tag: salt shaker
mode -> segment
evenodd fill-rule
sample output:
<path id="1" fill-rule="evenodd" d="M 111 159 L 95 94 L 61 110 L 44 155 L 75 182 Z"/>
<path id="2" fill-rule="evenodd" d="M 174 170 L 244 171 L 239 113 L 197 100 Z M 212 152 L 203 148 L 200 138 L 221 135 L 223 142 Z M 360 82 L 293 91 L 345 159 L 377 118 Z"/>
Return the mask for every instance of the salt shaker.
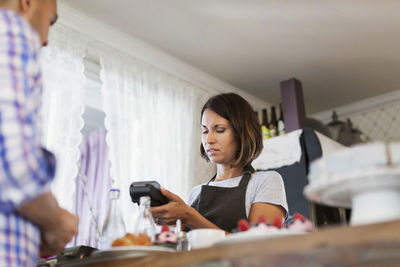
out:
<path id="1" fill-rule="evenodd" d="M 182 231 L 181 230 L 181 221 L 179 218 L 176 223 L 175 232 L 175 233 L 178 237 L 178 243 L 176 249 L 179 251 L 185 251 L 189 250 L 189 243 L 186 234 L 186 232 Z"/>
<path id="2" fill-rule="evenodd" d="M 182 231 L 179 234 L 178 239 L 177 250 L 180 251 L 188 251 L 189 249 L 189 242 L 186 235 L 186 232 Z"/>

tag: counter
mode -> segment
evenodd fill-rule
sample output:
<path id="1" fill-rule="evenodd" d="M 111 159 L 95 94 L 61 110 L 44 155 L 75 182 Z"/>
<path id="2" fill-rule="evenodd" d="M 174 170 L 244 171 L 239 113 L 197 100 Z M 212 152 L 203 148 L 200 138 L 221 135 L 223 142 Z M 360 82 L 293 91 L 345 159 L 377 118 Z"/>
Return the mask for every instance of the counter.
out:
<path id="1" fill-rule="evenodd" d="M 79 265 L 76 263 L 72 266 L 95 266 L 104 267 L 109 266 L 113 267 L 128 266 L 245 266 L 364 266 L 400 266 L 400 220 L 370 225 L 356 226 L 331 226 L 309 234 L 284 237 L 216 246 L 204 249 L 194 250 L 186 252 L 166 253 L 155 255 L 121 259 L 113 259 L 94 262 L 89 259 L 81 261 Z"/>

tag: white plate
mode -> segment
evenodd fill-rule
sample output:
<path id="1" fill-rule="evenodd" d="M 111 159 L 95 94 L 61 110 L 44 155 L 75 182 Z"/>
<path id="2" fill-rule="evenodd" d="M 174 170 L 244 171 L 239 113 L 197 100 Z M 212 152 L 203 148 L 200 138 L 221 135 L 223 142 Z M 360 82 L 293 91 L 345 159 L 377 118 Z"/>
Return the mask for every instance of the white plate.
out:
<path id="1" fill-rule="evenodd" d="M 173 252 L 177 250 L 173 250 L 175 249 L 165 247 L 157 246 L 119 246 L 104 250 L 100 250 L 96 251 L 91 254 L 92 257 L 105 256 L 118 256 L 122 255 L 137 256 L 143 256 L 151 254 L 167 252 Z"/>
<path id="2" fill-rule="evenodd" d="M 298 231 L 283 229 L 275 231 L 268 231 L 264 232 L 260 231 L 248 231 L 231 234 L 226 236 L 225 239 L 215 244 L 217 245 L 230 244 L 242 242 L 252 241 L 266 239 L 282 237 L 286 236 L 297 235 L 306 234 L 306 232 L 302 231 Z"/>

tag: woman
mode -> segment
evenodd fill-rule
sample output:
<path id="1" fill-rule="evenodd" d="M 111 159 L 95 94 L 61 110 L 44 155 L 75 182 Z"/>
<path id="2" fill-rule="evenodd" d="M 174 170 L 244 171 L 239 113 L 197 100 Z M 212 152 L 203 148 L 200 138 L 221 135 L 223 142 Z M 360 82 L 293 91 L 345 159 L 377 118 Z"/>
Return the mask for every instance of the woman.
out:
<path id="1" fill-rule="evenodd" d="M 275 171 L 255 172 L 251 165 L 252 161 L 260 154 L 263 147 L 262 142 L 261 127 L 249 103 L 238 94 L 230 93 L 212 96 L 201 109 L 202 142 L 200 148 L 203 158 L 216 164 L 217 173 L 207 184 L 194 187 L 190 194 L 188 205 L 176 195 L 162 188 L 162 193 L 171 200 L 168 204 L 152 208 L 153 217 L 160 223 L 174 224 L 178 217 L 185 224 L 193 229 L 200 228 L 218 228 L 229 232 L 236 227 L 239 220 L 245 217 L 252 224 L 262 215 L 270 222 L 279 216 L 283 220 L 287 212 L 287 202 L 282 177 Z"/>

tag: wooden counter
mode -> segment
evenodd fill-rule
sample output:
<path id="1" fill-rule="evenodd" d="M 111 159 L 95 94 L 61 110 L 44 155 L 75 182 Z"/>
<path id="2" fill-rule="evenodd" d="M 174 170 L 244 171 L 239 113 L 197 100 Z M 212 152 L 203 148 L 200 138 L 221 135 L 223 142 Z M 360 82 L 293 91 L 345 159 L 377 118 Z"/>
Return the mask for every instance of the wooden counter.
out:
<path id="1" fill-rule="evenodd" d="M 101 262 L 81 261 L 84 266 L 118 267 L 123 266 L 248 266 L 366 266 L 400 266 L 400 220 L 377 224 L 353 227 L 347 226 L 338 226 L 326 228 L 310 234 L 291 236 L 225 245 L 215 246 L 205 249 L 194 250 L 187 252 L 168 253 L 156 255 L 105 261 Z"/>

